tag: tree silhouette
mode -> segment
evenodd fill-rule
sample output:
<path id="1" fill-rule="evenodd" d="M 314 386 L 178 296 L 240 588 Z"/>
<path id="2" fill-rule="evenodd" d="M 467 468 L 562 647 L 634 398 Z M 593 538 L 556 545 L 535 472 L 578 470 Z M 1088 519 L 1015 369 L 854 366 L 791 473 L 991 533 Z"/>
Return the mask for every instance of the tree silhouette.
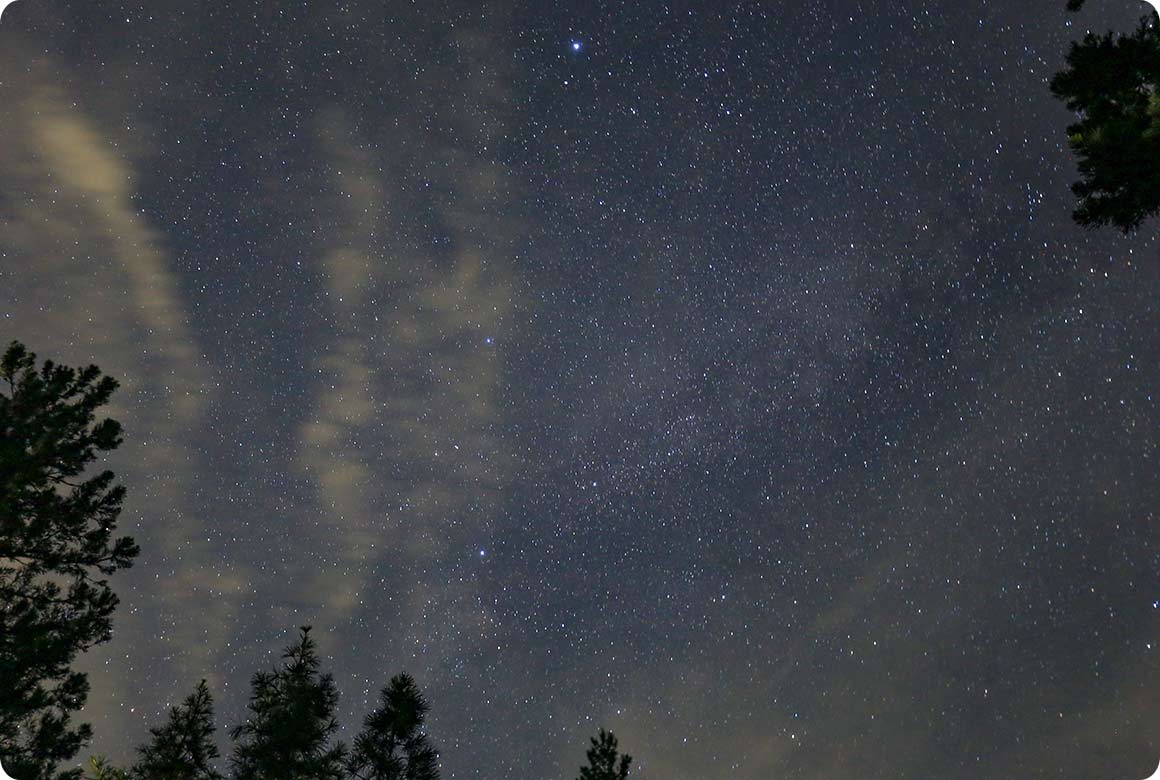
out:
<path id="1" fill-rule="evenodd" d="M 181 705 L 171 709 L 168 720 L 164 725 L 150 729 L 151 740 L 138 748 L 138 760 L 131 773 L 133 780 L 222 780 L 222 776 L 214 767 L 213 763 L 220 755 L 214 742 L 213 703 L 206 681 L 202 680 L 193 693 Z"/>
<path id="2" fill-rule="evenodd" d="M 1067 127 L 1069 145 L 1077 157 L 1081 180 L 1071 186 L 1080 203 L 1072 216 L 1078 224 L 1093 227 L 1111 224 L 1128 233 L 1138 228 L 1145 219 L 1160 212 L 1160 27 L 1149 23 L 1154 16 L 1150 13 L 1131 36 L 1110 33 L 1100 36 L 1090 33 L 1079 43 L 1073 43 L 1067 58 L 1068 68 L 1054 76 L 1050 85 L 1053 94 L 1081 116 L 1079 121 Z M 1069 10 L 1079 10 L 1083 0 L 1069 0 Z"/>
<path id="3" fill-rule="evenodd" d="M 394 676 L 381 693 L 381 706 L 365 718 L 363 730 L 355 740 L 347 765 L 348 772 L 358 780 L 438 780 L 440 776 L 438 765 L 438 752 L 430 744 L 422 729 L 429 706 L 412 678 L 405 673 Z"/>
<path id="4" fill-rule="evenodd" d="M 591 746 L 587 752 L 588 765 L 581 768 L 578 780 L 626 780 L 632 758 L 627 754 L 618 756 L 617 741 L 614 735 L 601 728 L 597 737 L 590 738 Z"/>
<path id="5" fill-rule="evenodd" d="M 253 676 L 249 719 L 232 731 L 236 743 L 232 761 L 235 780 L 332 780 L 343 776 L 345 750 L 341 744 L 329 744 L 337 726 L 334 716 L 338 695 L 332 676 L 320 673 L 315 646 L 308 627 L 302 627 L 298 643 L 289 647 L 284 654 L 285 664 L 271 672 L 259 672 Z"/>
<path id="6" fill-rule="evenodd" d="M 130 565 L 139 550 L 130 537 L 113 538 L 125 491 L 107 470 L 85 479 L 81 474 L 101 454 L 120 445 L 120 425 L 112 420 L 95 421 L 95 412 L 108 401 L 118 384 L 93 366 L 78 370 L 46 362 L 38 369 L 35 356 L 13 341 L 0 360 L 0 693 L 0 752 L 10 773 L 21 780 L 48 780 L 59 762 L 73 758 L 92 735 L 88 724 L 72 725 L 71 715 L 85 704 L 89 688 L 86 675 L 71 669 L 78 654 L 111 638 L 111 615 L 118 602 L 105 577 Z M 56 775 L 71 780 L 82 776 L 79 767 Z"/>
<path id="7" fill-rule="evenodd" d="M 128 780 L 128 773 L 123 769 L 109 763 L 104 756 L 93 756 L 89 758 L 88 767 L 88 772 L 84 776 L 86 780 Z"/>

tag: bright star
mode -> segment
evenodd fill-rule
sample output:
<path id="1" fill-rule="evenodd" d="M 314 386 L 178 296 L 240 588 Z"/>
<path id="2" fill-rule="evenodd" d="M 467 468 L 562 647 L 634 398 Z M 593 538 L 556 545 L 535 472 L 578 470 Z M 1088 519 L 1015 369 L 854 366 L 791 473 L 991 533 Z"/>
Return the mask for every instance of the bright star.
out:
<path id="1" fill-rule="evenodd" d="M 574 52 L 579 52 L 582 48 L 581 42 L 577 41 L 572 41 L 571 47 Z"/>

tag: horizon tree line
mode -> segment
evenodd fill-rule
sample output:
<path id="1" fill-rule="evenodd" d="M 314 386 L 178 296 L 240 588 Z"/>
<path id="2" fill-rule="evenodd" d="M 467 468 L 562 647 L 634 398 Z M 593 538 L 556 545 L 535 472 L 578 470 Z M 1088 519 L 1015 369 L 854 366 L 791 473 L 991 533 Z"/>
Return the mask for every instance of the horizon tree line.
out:
<path id="1" fill-rule="evenodd" d="M 213 698 L 204 679 L 180 705 L 172 707 L 164 724 L 149 729 L 150 739 L 136 749 L 137 761 L 127 767 L 116 767 L 100 757 L 91 758 L 88 777 L 94 780 L 223 780 L 228 776 L 236 780 L 439 780 L 438 752 L 423 729 L 429 705 L 412 677 L 405 673 L 396 674 L 381 691 L 379 704 L 364 720 L 363 728 L 350 747 L 332 739 L 339 726 L 334 714 L 340 697 L 331 674 L 322 672 L 310 626 L 301 627 L 297 641 L 284 650 L 280 666 L 254 674 L 251 681 L 251 693 L 246 720 L 230 732 L 234 745 L 227 776 L 217 769 L 220 754 L 214 739 Z"/>
<path id="2" fill-rule="evenodd" d="M 88 700 L 88 676 L 72 668 L 80 654 L 111 639 L 112 615 L 119 601 L 107 578 L 132 564 L 140 549 L 130 537 L 115 534 L 126 491 L 109 469 L 86 477 L 90 464 L 122 444 L 121 425 L 112 419 L 97 420 L 97 411 L 107 403 L 119 384 L 92 365 L 80 370 L 37 359 L 23 344 L 13 341 L 0 358 L 0 763 L 15 780 L 81 780 L 87 776 L 81 767 L 59 769 L 92 740 L 92 726 L 71 720 Z M 164 723 L 151 728 L 132 765 L 120 768 L 95 755 L 88 763 L 89 780 L 440 780 L 439 753 L 424 730 L 429 704 L 410 674 L 396 674 L 381 691 L 378 706 L 364 718 L 362 729 L 349 747 L 336 740 L 338 692 L 332 675 L 321 670 L 310 626 L 303 626 L 274 669 L 253 674 L 247 719 L 229 733 L 234 743 L 227 774 L 220 771 L 212 695 L 204 679 L 182 703 L 171 708 Z M 620 754 L 615 736 L 602 728 L 592 742 L 578 780 L 626 780 L 632 757 Z"/>

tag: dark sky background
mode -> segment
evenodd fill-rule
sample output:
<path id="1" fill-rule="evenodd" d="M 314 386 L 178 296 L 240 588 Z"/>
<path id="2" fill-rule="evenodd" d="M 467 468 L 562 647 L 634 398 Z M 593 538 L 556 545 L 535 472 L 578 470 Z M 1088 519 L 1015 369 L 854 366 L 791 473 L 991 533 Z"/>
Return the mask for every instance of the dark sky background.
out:
<path id="1" fill-rule="evenodd" d="M 429 724 L 448 780 L 574 777 L 590 733 L 611 726 L 644 778 L 671 780 L 874 778 L 1144 778 L 1160 757 L 1160 537 L 1159 528 L 1160 231 L 1154 219 L 1132 237 L 1073 227 L 1066 112 L 1046 85 L 1084 29 L 1131 28 L 1148 7 L 1135 0 L 1096 0 L 1071 17 L 1059 2 L 511 2 L 146 3 L 18 0 L 0 25 L 0 335 L 68 364 L 95 362 L 123 382 L 112 412 L 127 429 L 113 463 L 130 492 L 122 524 L 143 546 L 136 566 L 114 580 L 121 597 L 113 641 L 89 654 L 94 751 L 125 761 L 148 727 L 205 676 L 216 697 L 223 734 L 243 717 L 250 674 L 273 663 L 300 624 L 312 623 L 341 690 L 346 739 L 396 671 L 412 672 L 434 703 Z"/>

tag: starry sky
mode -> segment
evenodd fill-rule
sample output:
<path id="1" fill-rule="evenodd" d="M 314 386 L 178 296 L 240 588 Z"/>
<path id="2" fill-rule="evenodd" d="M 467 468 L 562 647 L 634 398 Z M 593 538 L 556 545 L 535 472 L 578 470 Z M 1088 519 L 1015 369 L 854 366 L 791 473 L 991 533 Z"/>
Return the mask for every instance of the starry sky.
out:
<path id="1" fill-rule="evenodd" d="M 1160 758 L 1160 435 L 1160 230 L 1153 220 L 1132 237 L 1074 227 L 1066 112 L 1046 86 L 1084 30 L 1131 29 L 1148 7 L 1134 0 L 1094 0 L 1073 16 L 1059 2 L 777 2 L 373 0 L 210 3 L 18 0 L 0 24 L 0 335 L 67 364 L 96 363 L 123 383 L 110 412 L 126 425 L 125 444 L 110 460 L 130 492 L 122 522 L 144 551 L 113 583 L 121 598 L 113 641 L 87 654 L 95 751 L 124 762 L 166 709 L 208 678 L 223 732 L 243 718 L 250 674 L 273 664 L 300 624 L 312 624 L 338 685 L 347 740 L 391 674 L 407 669 L 427 692 L 445 779 L 572 778 L 597 727 L 613 728 L 642 778 L 673 780 L 872 778 L 1145 778 Z"/>

